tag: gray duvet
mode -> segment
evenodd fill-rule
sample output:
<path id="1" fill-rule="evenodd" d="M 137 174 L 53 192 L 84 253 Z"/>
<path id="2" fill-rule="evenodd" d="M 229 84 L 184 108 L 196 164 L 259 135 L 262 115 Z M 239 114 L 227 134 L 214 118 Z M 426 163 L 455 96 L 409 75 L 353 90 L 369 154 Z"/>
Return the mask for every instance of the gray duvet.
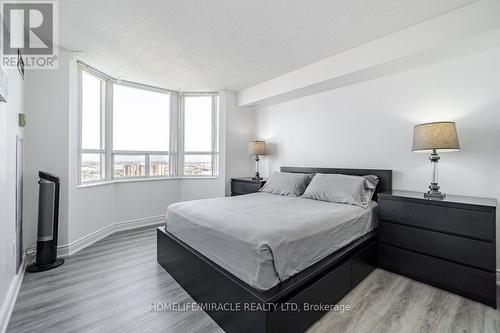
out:
<path id="1" fill-rule="evenodd" d="M 375 226 L 375 201 L 367 209 L 356 206 L 266 193 L 257 193 L 240 196 L 183 202 L 170 205 L 167 210 L 167 231 L 210 259 L 243 281 L 258 289 L 265 290 L 269 289 L 372 230 Z"/>

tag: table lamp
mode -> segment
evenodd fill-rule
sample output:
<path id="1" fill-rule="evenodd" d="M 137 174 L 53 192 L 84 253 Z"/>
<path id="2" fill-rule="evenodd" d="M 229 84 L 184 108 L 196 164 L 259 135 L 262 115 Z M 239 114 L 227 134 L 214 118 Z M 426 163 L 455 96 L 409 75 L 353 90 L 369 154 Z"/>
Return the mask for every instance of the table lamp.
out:
<path id="1" fill-rule="evenodd" d="M 259 155 L 266 155 L 266 145 L 265 141 L 261 141 L 255 140 L 256 141 L 251 141 L 249 144 L 248 150 L 250 155 L 255 155 L 255 176 L 251 178 L 254 180 L 261 180 L 264 178 L 260 177 L 259 170 Z"/>
<path id="2" fill-rule="evenodd" d="M 445 194 L 440 192 L 440 187 L 438 184 L 438 163 L 440 158 L 437 152 L 448 152 L 461 150 L 456 129 L 456 124 L 453 122 L 433 122 L 431 123 L 419 124 L 414 127 L 412 152 L 419 152 L 430 153 L 429 159 L 432 164 L 432 180 L 427 193 L 424 193 L 424 197 L 428 198 L 441 199 L 445 198 Z"/>

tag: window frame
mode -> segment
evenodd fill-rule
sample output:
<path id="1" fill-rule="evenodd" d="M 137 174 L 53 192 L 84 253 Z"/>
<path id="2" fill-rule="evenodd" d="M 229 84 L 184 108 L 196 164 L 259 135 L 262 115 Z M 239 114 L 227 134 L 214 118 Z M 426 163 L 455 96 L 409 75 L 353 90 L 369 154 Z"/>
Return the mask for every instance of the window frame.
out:
<path id="1" fill-rule="evenodd" d="M 178 160 L 179 160 L 178 165 L 180 176 L 186 178 L 209 177 L 219 177 L 219 160 L 220 156 L 219 145 L 220 140 L 219 135 L 219 112 L 218 108 L 219 104 L 219 94 L 214 92 L 186 92 L 180 94 L 180 125 L 179 150 L 180 152 Z M 211 111 L 211 151 L 185 151 L 185 97 L 195 97 L 197 96 L 212 96 Z M 185 155 L 202 156 L 211 156 L 211 175 L 185 175 Z"/>
<path id="2" fill-rule="evenodd" d="M 103 182 L 107 180 L 107 169 L 108 165 L 107 154 L 108 139 L 107 141 L 108 130 L 106 126 L 107 106 L 107 83 L 106 76 L 94 69 L 79 65 L 77 76 L 78 82 L 78 90 L 77 94 L 78 104 L 78 136 L 77 140 L 78 144 L 78 184 L 91 184 Z M 83 135 L 82 127 L 83 123 L 82 96 L 82 85 L 83 71 L 101 80 L 100 95 L 100 149 L 84 149 L 82 145 Z M 83 154 L 98 154 L 103 155 L 100 157 L 101 169 L 101 177 L 100 179 L 82 182 L 82 158 Z"/>
<path id="3" fill-rule="evenodd" d="M 111 171 L 110 169 L 111 180 L 117 179 L 121 181 L 128 179 L 157 178 L 165 177 L 166 178 L 175 177 L 176 175 L 172 173 L 171 168 L 169 168 L 169 175 L 150 175 L 149 171 L 150 167 L 149 163 L 150 155 L 166 155 L 170 158 L 170 151 L 139 150 L 115 150 L 112 144 L 111 146 Z M 114 177 L 114 155 L 145 155 L 145 176 L 121 177 Z M 170 104 L 169 113 L 169 118 L 172 119 L 171 112 L 172 114 L 172 98 L 173 92 L 169 90 L 128 81 L 116 80 L 111 80 L 111 92 L 113 89 L 113 85 L 118 85 L 165 94 L 169 95 Z M 114 109 L 112 104 L 113 102 L 113 93 L 109 96 L 111 103 L 108 113 L 111 114 L 110 122 L 111 142 L 113 142 L 113 115 Z M 169 148 L 171 147 L 172 133 L 172 127 L 173 125 L 170 121 L 169 128 Z"/>
<path id="4" fill-rule="evenodd" d="M 171 177 L 171 172 L 169 167 L 169 175 L 150 175 L 150 155 L 159 156 L 168 156 L 170 160 L 170 153 L 165 151 L 151 151 L 119 150 L 112 150 L 112 179 L 115 180 L 117 179 L 121 180 L 125 179 L 148 178 L 175 177 L 175 175 Z M 145 176 L 114 177 L 114 168 L 115 164 L 114 159 L 115 156 L 144 156 L 145 166 Z"/>
<path id="5" fill-rule="evenodd" d="M 220 178 L 219 168 L 220 147 L 219 92 L 181 92 L 123 80 L 118 80 L 80 61 L 77 61 L 77 106 L 78 110 L 77 121 L 77 130 L 78 134 L 77 143 L 77 160 L 78 164 L 77 185 L 82 187 L 110 183 L 144 180 L 175 179 L 184 178 Z M 113 150 L 113 86 L 116 84 L 144 90 L 169 94 L 170 98 L 169 151 L 161 151 Z M 184 152 L 184 96 L 205 96 L 212 95 L 212 125 L 211 152 Z M 101 83 L 101 149 L 82 149 L 82 75 L 84 71 L 100 79 Z M 114 159 L 115 155 L 143 155 L 145 159 L 145 176 L 119 177 L 114 177 Z M 212 155 L 212 170 L 211 175 L 184 175 L 184 155 Z M 101 174 L 105 174 L 101 179 L 86 181 L 82 181 L 82 155 L 87 153 L 101 154 Z M 168 156 L 169 170 L 168 175 L 150 175 L 150 159 L 151 155 L 159 155 Z"/>

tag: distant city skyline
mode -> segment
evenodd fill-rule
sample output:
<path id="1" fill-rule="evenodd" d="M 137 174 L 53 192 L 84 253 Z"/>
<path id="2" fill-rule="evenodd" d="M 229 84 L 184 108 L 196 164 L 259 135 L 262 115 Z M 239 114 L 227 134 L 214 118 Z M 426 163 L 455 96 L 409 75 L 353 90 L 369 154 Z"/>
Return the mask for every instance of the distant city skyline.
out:
<path id="1" fill-rule="evenodd" d="M 142 161 L 133 160 L 125 161 L 123 160 L 118 162 L 115 161 L 113 173 L 113 177 L 117 178 L 128 177 L 145 177 L 145 163 Z M 184 174 L 188 176 L 207 176 L 212 175 L 212 165 L 211 161 L 186 161 L 184 164 Z M 94 160 L 82 161 L 81 176 L 83 182 L 92 181 L 102 179 L 102 174 L 104 174 L 101 169 L 101 162 Z M 150 162 L 150 176 L 169 176 L 169 166 L 168 162 Z"/>

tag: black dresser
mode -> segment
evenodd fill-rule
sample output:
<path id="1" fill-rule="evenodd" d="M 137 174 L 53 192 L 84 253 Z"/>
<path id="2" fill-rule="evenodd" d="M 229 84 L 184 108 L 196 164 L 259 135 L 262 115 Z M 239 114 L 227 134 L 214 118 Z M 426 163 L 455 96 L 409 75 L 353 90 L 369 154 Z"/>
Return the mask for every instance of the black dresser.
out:
<path id="1" fill-rule="evenodd" d="M 496 200 L 492 199 L 449 195 L 443 200 L 426 200 L 421 192 L 393 191 L 379 194 L 379 242 L 378 250 L 380 267 L 388 270 L 489 305 L 496 308 L 496 247 L 495 234 L 496 212 Z"/>
<path id="2" fill-rule="evenodd" d="M 264 185 L 266 181 L 264 180 L 253 180 L 252 177 L 243 177 L 239 178 L 231 178 L 231 196 L 247 194 L 258 192 Z"/>

